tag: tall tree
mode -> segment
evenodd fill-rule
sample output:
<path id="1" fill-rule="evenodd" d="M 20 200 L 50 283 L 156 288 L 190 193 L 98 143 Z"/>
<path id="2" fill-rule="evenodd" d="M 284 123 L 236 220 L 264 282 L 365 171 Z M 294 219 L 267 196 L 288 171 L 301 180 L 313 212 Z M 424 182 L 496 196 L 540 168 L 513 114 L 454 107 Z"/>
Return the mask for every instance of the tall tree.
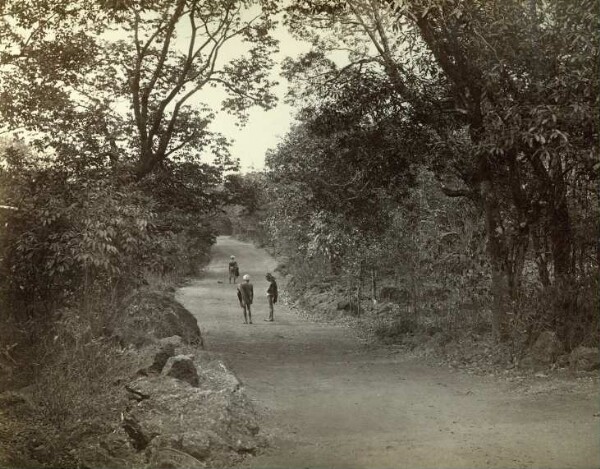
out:
<path id="1" fill-rule="evenodd" d="M 437 133 L 444 162 L 438 165 L 438 175 L 457 175 L 463 187 L 445 188 L 447 195 L 458 196 L 466 195 L 481 205 L 485 213 L 494 298 L 494 329 L 500 339 L 505 337 L 506 323 L 512 302 L 518 295 L 524 259 L 532 234 L 535 244 L 548 243 L 550 255 L 539 253 L 540 277 L 559 285 L 571 284 L 591 271 L 584 264 L 576 268 L 572 218 L 578 209 L 597 199 L 596 169 L 600 158 L 596 144 L 598 136 L 598 53 L 597 40 L 599 1 L 591 0 L 575 4 L 566 0 L 552 2 L 427 0 L 393 1 L 362 0 L 332 1 L 302 0 L 289 7 L 292 32 L 312 39 L 322 57 L 324 50 L 349 51 L 349 64 L 341 70 L 330 65 L 326 71 L 310 75 L 311 80 L 324 84 L 332 80 L 342 80 L 349 70 L 373 62 L 383 69 L 409 107 L 423 124 Z M 563 302 L 562 315 L 573 306 L 569 300 Z M 300 61 L 295 64 L 300 77 L 306 69 Z M 304 25 L 311 24 L 310 32 L 301 31 L 301 17 Z M 595 249 L 587 242 L 585 252 Z M 332 28 L 339 33 L 335 36 L 327 32 Z M 587 210 L 586 219 L 595 214 Z M 365 37 L 372 46 L 364 46 Z"/>
<path id="2" fill-rule="evenodd" d="M 2 33 L 0 37 L 0 94 L 2 98 L 1 114 L 8 129 L 22 128 L 37 132 L 39 147 L 52 148 L 61 156 L 72 161 L 86 159 L 86 165 L 126 165 L 141 179 L 164 161 L 178 157 L 195 159 L 215 138 L 209 127 L 215 113 L 197 100 L 203 90 L 219 87 L 224 91 L 223 108 L 243 120 L 248 107 L 256 105 L 269 109 L 275 102 L 268 73 L 272 63 L 270 56 L 277 43 L 270 35 L 272 4 L 266 1 L 201 0 L 109 1 L 104 2 L 51 0 L 46 2 L 10 1 L 2 3 Z"/>

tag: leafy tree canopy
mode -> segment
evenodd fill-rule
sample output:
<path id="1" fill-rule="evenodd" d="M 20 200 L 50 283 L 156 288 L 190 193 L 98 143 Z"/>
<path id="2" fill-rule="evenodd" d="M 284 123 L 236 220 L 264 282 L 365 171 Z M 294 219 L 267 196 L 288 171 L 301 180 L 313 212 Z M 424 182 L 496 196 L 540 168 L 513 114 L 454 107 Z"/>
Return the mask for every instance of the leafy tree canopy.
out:
<path id="1" fill-rule="evenodd" d="M 215 115 L 212 110 L 198 103 L 197 97 L 204 90 L 219 86 L 225 93 L 222 107 L 243 121 L 249 108 L 256 105 L 269 109 L 275 102 L 268 71 L 272 64 L 270 55 L 278 46 L 270 34 L 274 4 L 267 1 L 202 0 L 150 1 L 79 1 L 51 0 L 40 2 L 8 0 L 2 3 L 0 46 L 0 111 L 7 129 L 26 129 L 39 149 L 50 149 L 69 165 L 104 168 L 110 163 L 112 167 L 125 167 L 139 178 L 144 177 L 165 161 L 195 161 L 219 138 L 208 128 Z M 216 152 L 220 165 L 228 164 L 228 153 Z M 234 48 L 244 52 L 236 55 Z"/>

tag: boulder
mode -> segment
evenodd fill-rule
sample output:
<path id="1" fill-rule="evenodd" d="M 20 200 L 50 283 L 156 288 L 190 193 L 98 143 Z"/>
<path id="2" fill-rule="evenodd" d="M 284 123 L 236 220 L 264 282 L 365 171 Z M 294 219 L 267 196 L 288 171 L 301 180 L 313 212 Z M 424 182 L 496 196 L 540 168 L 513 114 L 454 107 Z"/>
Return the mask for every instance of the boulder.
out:
<path id="1" fill-rule="evenodd" d="M 393 305 L 389 303 L 378 303 L 375 305 L 375 309 L 378 314 L 386 314 L 392 312 L 394 309 L 394 305 Z"/>
<path id="2" fill-rule="evenodd" d="M 600 368 L 600 354 L 598 348 L 579 346 L 572 351 L 569 357 L 569 362 L 571 369 L 583 371 L 592 371 Z"/>
<path id="3" fill-rule="evenodd" d="M 216 358 L 211 361 L 213 365 L 208 371 L 204 365 L 197 370 L 202 376 L 203 387 L 194 387 L 178 379 L 170 379 L 167 375 L 140 377 L 130 384 L 134 388 L 153 397 L 130 407 L 125 414 L 123 423 L 132 444 L 148 461 L 148 468 L 163 468 L 230 467 L 243 455 L 264 444 L 264 439 L 260 436 L 255 413 L 250 402 L 241 391 L 218 386 L 228 380 L 223 377 L 206 377 L 205 373 L 226 375 L 230 373 Z"/>
<path id="4" fill-rule="evenodd" d="M 129 437 L 132 445 L 138 452 L 146 448 L 150 442 L 157 434 L 156 432 L 152 434 L 145 430 L 135 416 L 129 414 L 124 417 L 122 424 L 123 429 Z"/>
<path id="5" fill-rule="evenodd" d="M 161 373 L 167 362 L 170 358 L 175 356 L 175 344 L 167 342 L 162 345 L 159 350 L 156 354 L 153 361 L 152 365 L 148 369 L 149 372 L 157 373 Z"/>
<path id="6" fill-rule="evenodd" d="M 198 460 L 202 460 L 208 457 L 210 453 L 211 442 L 210 437 L 206 432 L 198 431 L 185 432 L 182 438 L 180 444 L 183 451 L 189 454 Z"/>
<path id="7" fill-rule="evenodd" d="M 192 355 L 178 355 L 169 358 L 162 371 L 162 374 L 186 382 L 195 387 L 199 387 L 199 376 Z"/>
<path id="8" fill-rule="evenodd" d="M 162 447 L 153 451 L 152 450 L 149 460 L 148 469 L 178 469 L 182 468 L 191 469 L 200 469 L 206 467 L 205 463 L 195 458 L 189 454 L 180 450 L 170 447 Z"/>
<path id="9" fill-rule="evenodd" d="M 570 359 L 570 355 L 568 354 L 562 354 L 557 358 L 556 363 L 557 367 L 562 368 L 568 367 Z"/>
<path id="10" fill-rule="evenodd" d="M 184 342 L 181 336 L 177 335 L 173 335 L 173 336 L 162 338 L 158 341 L 161 346 L 172 345 L 176 348 L 181 346 Z"/>
<path id="11" fill-rule="evenodd" d="M 528 352 L 525 358 L 521 362 L 521 366 L 528 367 L 533 367 L 546 366 L 554 363 L 561 354 L 563 348 L 561 343 L 557 337 L 555 332 L 551 331 L 543 331 L 538 337 L 533 345 Z"/>
<path id="12" fill-rule="evenodd" d="M 358 305 L 356 302 L 348 300 L 342 300 L 337 302 L 336 309 L 339 311 L 346 311 L 354 315 L 358 315 Z"/>
<path id="13" fill-rule="evenodd" d="M 409 299 L 409 294 L 406 290 L 395 287 L 382 287 L 379 294 L 380 301 L 388 301 L 398 303 L 400 304 L 407 303 Z"/>
<path id="14" fill-rule="evenodd" d="M 203 383 L 211 383 L 213 388 L 214 387 L 232 392 L 239 390 L 242 386 L 242 384 L 238 377 L 229 369 L 217 355 L 212 353 L 203 351 L 198 353 L 195 359 L 198 366 L 202 371 L 202 375 Z"/>
<path id="15" fill-rule="evenodd" d="M 122 459 L 111 456 L 106 449 L 96 446 L 88 446 L 90 447 L 79 448 L 77 455 L 79 462 L 79 467 L 83 469 L 100 469 L 127 468 L 132 467 L 131 463 L 125 459 Z"/>
<path id="16" fill-rule="evenodd" d="M 137 347 L 148 345 L 153 339 L 158 340 L 175 336 L 180 336 L 184 343 L 203 347 L 202 336 L 195 316 L 187 310 L 168 293 L 150 291 L 142 289 L 129 297 L 125 304 L 123 311 L 117 317 L 113 326 L 114 333 L 122 345 L 126 346 L 131 344 Z"/>

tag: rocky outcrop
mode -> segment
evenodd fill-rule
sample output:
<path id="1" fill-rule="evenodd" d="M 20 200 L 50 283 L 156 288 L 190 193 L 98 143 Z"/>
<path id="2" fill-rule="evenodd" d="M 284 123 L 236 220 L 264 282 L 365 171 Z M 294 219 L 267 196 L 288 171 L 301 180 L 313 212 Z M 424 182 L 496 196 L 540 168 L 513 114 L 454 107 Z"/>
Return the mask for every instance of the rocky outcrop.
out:
<path id="1" fill-rule="evenodd" d="M 129 398 L 129 404 L 123 411 L 120 424 L 109 433 L 99 434 L 72 443 L 73 456 L 81 468 L 121 468 L 130 469 L 144 467 L 149 469 L 182 468 L 229 467 L 241 461 L 248 454 L 252 454 L 266 442 L 259 434 L 259 428 L 254 410 L 244 393 L 240 382 L 217 355 L 197 350 L 193 355 L 176 354 L 168 358 L 160 373 L 147 373 L 136 377 L 122 384 Z M 163 362 L 166 347 L 169 354 L 174 346 L 171 342 L 159 348 L 152 363 Z M 197 385 L 191 385 L 189 377 L 196 376 Z M 190 347 L 182 346 L 185 352 Z"/>
<path id="2" fill-rule="evenodd" d="M 259 428 L 251 405 L 241 390 L 239 382 L 219 359 L 209 355 L 195 361 L 189 356 L 182 355 L 170 358 L 161 375 L 141 376 L 127 385 L 138 393 L 150 396 L 130 408 L 124 417 L 123 426 L 137 451 L 143 452 L 149 468 L 177 467 L 199 468 L 218 460 L 238 461 L 247 453 L 252 453 L 264 442 L 258 435 Z M 191 363 L 200 371 L 199 384 L 195 387 L 179 377 L 174 380 L 169 374 L 180 363 Z"/>
<path id="3" fill-rule="evenodd" d="M 533 345 L 529 350 L 526 356 L 521 360 L 520 365 L 524 367 L 534 368 L 547 366 L 555 362 L 561 354 L 563 350 L 563 347 L 555 332 L 551 331 L 543 331 L 538 337 Z"/>
<path id="4" fill-rule="evenodd" d="M 574 348 L 569 357 L 569 364 L 572 370 L 589 371 L 600 369 L 600 352 L 598 348 L 579 346 L 581 347 Z"/>
<path id="5" fill-rule="evenodd" d="M 152 365 L 147 369 L 148 372 L 155 373 L 161 373 L 170 358 L 174 357 L 176 352 L 176 346 L 172 343 L 166 343 L 161 346 L 159 350 L 155 355 Z"/>

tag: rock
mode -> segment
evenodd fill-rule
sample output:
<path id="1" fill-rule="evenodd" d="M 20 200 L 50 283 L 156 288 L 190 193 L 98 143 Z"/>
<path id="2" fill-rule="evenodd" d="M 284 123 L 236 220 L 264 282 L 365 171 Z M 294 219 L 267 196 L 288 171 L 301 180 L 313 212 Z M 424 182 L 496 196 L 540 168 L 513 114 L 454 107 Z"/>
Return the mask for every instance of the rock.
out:
<path id="1" fill-rule="evenodd" d="M 579 346 L 572 351 L 569 357 L 569 363 L 572 370 L 591 371 L 600 368 L 600 354 L 598 348 Z"/>
<path id="2" fill-rule="evenodd" d="M 128 415 L 124 418 L 122 426 L 125 431 L 129 437 L 132 445 L 136 450 L 140 451 L 146 448 L 152 439 L 156 435 L 150 435 L 142 429 L 142 427 L 137 419 L 130 415 Z"/>
<path id="3" fill-rule="evenodd" d="M 182 346 L 184 342 L 183 341 L 182 337 L 178 335 L 173 335 L 173 336 L 162 338 L 158 341 L 161 346 L 168 345 L 172 345 L 176 348 Z"/>
<path id="4" fill-rule="evenodd" d="M 568 366 L 569 364 L 570 355 L 568 354 L 562 354 L 557 358 L 556 363 L 557 367 L 562 368 L 564 368 Z"/>
<path id="5" fill-rule="evenodd" d="M 78 449 L 77 456 L 79 462 L 79 466 L 83 469 L 100 469 L 127 468 L 132 466 L 125 459 L 117 458 L 110 455 L 106 449 L 96 446 L 92 446 Z"/>
<path id="6" fill-rule="evenodd" d="M 192 456 L 179 450 L 169 447 L 163 447 L 153 452 L 149 459 L 148 469 L 179 469 L 183 468 L 190 469 L 198 469 L 205 468 L 206 465 Z"/>
<path id="7" fill-rule="evenodd" d="M 210 437 L 206 433 L 199 431 L 192 431 L 190 432 L 186 432 L 183 436 L 180 444 L 183 451 L 189 454 L 199 460 L 203 460 L 209 456 L 211 443 Z"/>
<path id="8" fill-rule="evenodd" d="M 377 313 L 381 314 L 385 314 L 390 312 L 393 311 L 394 307 L 392 304 L 388 303 L 377 303 L 375 306 Z"/>
<path id="9" fill-rule="evenodd" d="M 152 365 L 148 368 L 148 372 L 161 373 L 167 362 L 171 357 L 175 356 L 175 345 L 172 343 L 164 343 L 159 350 L 155 356 Z"/>
<path id="10" fill-rule="evenodd" d="M 166 468 L 232 467 L 244 455 L 265 444 L 264 437 L 260 436 L 258 424 L 252 404 L 247 398 L 238 381 L 216 354 L 200 351 L 193 357 L 182 355 L 171 357 L 160 375 L 150 375 L 146 377 L 138 377 L 128 385 L 139 393 L 152 396 L 130 406 L 125 413 L 123 426 L 136 450 L 134 454 L 146 462 L 133 467 Z M 178 369 L 177 362 L 194 366 L 203 387 L 194 387 L 180 379 L 174 379 L 166 373 Z"/>
<path id="11" fill-rule="evenodd" d="M 123 346 L 132 345 L 139 347 L 145 346 L 153 339 L 158 340 L 164 338 L 169 338 L 176 335 L 181 337 L 184 343 L 203 347 L 203 343 L 201 333 L 195 317 L 173 298 L 171 294 L 140 289 L 136 294 L 130 296 L 124 306 L 122 313 L 118 315 L 113 326 L 114 332 Z"/>
<path id="12" fill-rule="evenodd" d="M 107 451 L 110 456 L 125 459 L 133 452 L 133 448 L 125 432 L 121 430 L 119 430 L 105 436 L 100 442 L 100 446 Z"/>
<path id="13" fill-rule="evenodd" d="M 247 437 L 240 437 L 235 444 L 235 450 L 239 453 L 254 453 L 257 448 L 257 443 L 255 439 Z"/>
<path id="14" fill-rule="evenodd" d="M 162 371 L 163 375 L 169 376 L 188 383 L 195 387 L 199 387 L 199 378 L 196 366 L 191 355 L 177 355 L 179 356 L 170 357 L 167 362 Z"/>
<path id="15" fill-rule="evenodd" d="M 167 343 L 162 345 L 160 349 L 154 357 L 154 360 L 148 369 L 149 372 L 158 373 L 162 372 L 163 369 L 171 357 L 175 357 L 175 346 L 171 343 Z"/>
<path id="16" fill-rule="evenodd" d="M 538 337 L 526 356 L 521 362 L 521 366 L 529 367 L 546 366 L 555 362 L 563 349 L 562 345 L 557 337 L 555 332 L 551 331 L 543 331 Z"/>
<path id="17" fill-rule="evenodd" d="M 131 386 L 126 384 L 124 387 L 129 394 L 129 397 L 139 402 L 150 398 L 151 396 Z"/>
<path id="18" fill-rule="evenodd" d="M 379 296 L 380 300 L 385 301 L 389 301 L 399 303 L 404 303 L 408 302 L 409 298 L 409 294 L 406 290 L 394 287 L 382 287 Z"/>

